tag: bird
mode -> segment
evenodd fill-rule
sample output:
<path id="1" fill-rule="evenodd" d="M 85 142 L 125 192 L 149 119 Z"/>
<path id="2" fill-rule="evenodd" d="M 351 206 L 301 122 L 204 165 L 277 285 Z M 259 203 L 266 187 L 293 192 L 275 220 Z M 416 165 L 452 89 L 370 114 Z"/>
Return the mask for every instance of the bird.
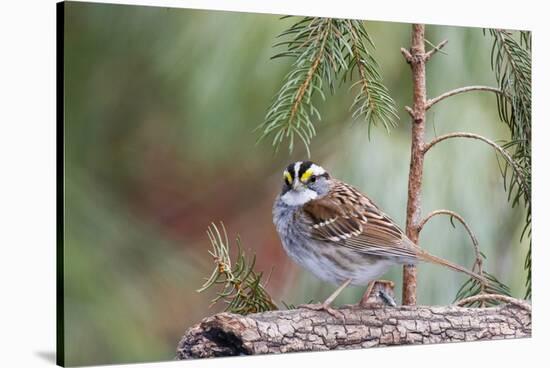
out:
<path id="1" fill-rule="evenodd" d="M 324 310 L 332 314 L 338 314 L 330 305 L 341 291 L 349 285 L 368 286 L 367 294 L 374 280 L 382 276 L 391 266 L 414 264 L 422 261 L 441 265 L 485 282 L 484 277 L 463 267 L 431 254 L 419 247 L 405 235 L 402 229 L 369 198 L 351 185 L 332 177 L 324 168 L 310 161 L 296 161 L 284 169 L 282 190 L 275 199 L 272 210 L 273 222 L 284 249 L 289 257 L 296 263 L 320 279 L 339 286 L 323 303 L 299 305 L 310 309 Z"/>

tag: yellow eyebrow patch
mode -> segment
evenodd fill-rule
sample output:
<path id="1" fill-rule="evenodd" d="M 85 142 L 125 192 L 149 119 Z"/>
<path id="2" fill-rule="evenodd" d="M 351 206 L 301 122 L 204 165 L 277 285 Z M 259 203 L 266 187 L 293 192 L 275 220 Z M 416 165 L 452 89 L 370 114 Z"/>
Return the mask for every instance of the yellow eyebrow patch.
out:
<path id="1" fill-rule="evenodd" d="M 292 177 L 289 172 L 285 170 L 284 173 L 284 177 L 287 183 L 290 185 L 292 184 Z"/>
<path id="2" fill-rule="evenodd" d="M 307 170 L 306 170 L 302 175 L 300 179 L 304 183 L 308 181 L 313 174 L 313 169 L 311 168 Z"/>

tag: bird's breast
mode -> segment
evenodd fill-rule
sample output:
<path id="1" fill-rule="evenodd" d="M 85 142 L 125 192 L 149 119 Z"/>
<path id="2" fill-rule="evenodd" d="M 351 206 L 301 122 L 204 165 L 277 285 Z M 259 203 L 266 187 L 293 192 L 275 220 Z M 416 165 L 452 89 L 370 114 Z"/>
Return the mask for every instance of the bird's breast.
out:
<path id="1" fill-rule="evenodd" d="M 352 279 L 352 285 L 366 285 L 371 281 L 376 279 L 386 272 L 393 263 L 389 260 L 355 251 L 340 244 L 333 242 L 320 241 L 311 238 L 309 224 L 300 217 L 299 207 L 276 204 L 273 209 L 273 221 L 278 233 L 285 251 L 294 262 L 314 274 L 318 278 L 334 284 L 340 284 L 348 279 Z"/>

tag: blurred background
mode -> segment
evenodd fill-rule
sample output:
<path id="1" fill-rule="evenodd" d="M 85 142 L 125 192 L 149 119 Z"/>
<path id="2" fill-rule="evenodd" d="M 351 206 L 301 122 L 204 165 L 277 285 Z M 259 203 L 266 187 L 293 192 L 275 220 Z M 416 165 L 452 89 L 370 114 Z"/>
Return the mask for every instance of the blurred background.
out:
<path id="1" fill-rule="evenodd" d="M 180 336 L 203 317 L 223 310 L 223 304 L 208 308 L 215 291 L 196 292 L 214 265 L 208 253 L 210 245 L 205 232 L 210 222 L 224 221 L 232 240 L 239 234 L 248 254 L 257 254 L 257 271 L 272 272 L 267 288 L 276 302 L 294 304 L 323 300 L 335 289 L 295 266 L 283 251 L 272 223 L 271 206 L 282 185 L 282 170 L 289 162 L 306 158 L 302 146 L 291 155 L 284 148 L 275 155 L 268 139 L 256 145 L 257 133 L 252 131 L 262 120 L 292 61 L 269 59 L 279 50 L 272 48 L 276 37 L 295 20 L 269 15 L 68 2 L 65 6 L 65 312 L 66 364 L 75 365 L 172 360 Z M 345 84 L 321 106 L 322 119 L 311 147 L 312 158 L 335 176 L 360 188 L 404 228 L 410 146 L 410 121 L 402 106 L 411 104 L 411 74 L 398 49 L 409 45 L 410 24 L 367 22 L 367 28 L 376 43 L 376 58 L 381 66 L 385 83 L 400 109 L 400 124 L 388 135 L 382 127 L 373 130 L 369 141 L 366 124 L 351 122 L 349 109 L 354 95 Z M 423 214 L 442 207 L 459 212 L 470 224 L 488 258 L 484 267 L 511 287 L 513 296 L 523 296 L 525 275 L 522 267 L 527 245 L 518 242 L 523 223 L 523 209 L 510 207 L 494 151 L 479 141 L 450 140 L 435 147 L 426 158 L 422 198 Z M 426 38 L 434 44 L 449 38 L 445 51 L 432 58 L 427 69 L 428 96 L 433 97 L 456 87 L 475 84 L 497 85 L 490 64 L 491 40 L 479 29 L 428 25 Z M 496 141 L 510 138 L 507 128 L 498 118 L 494 94 L 475 92 L 446 99 L 428 112 L 427 138 L 454 131 L 476 132 Z M 438 255 L 470 268 L 474 259 L 468 235 L 458 224 L 455 230 L 443 215 L 430 221 L 421 234 L 421 246 Z M 419 265 L 418 304 L 450 304 L 465 276 L 437 266 Z M 365 288 L 348 288 L 336 301 L 336 305 L 357 302 Z M 397 283 L 396 295 L 401 296 L 401 267 L 396 267 L 384 277 Z"/>

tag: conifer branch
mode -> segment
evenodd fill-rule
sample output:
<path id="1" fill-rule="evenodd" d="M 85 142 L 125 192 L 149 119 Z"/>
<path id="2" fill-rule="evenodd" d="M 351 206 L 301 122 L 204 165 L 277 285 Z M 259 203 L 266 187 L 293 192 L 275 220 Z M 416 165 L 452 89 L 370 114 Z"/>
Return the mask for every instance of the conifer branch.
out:
<path id="1" fill-rule="evenodd" d="M 316 97 L 325 100 L 324 89 L 326 85 L 333 94 L 337 78 L 346 81 L 346 75 L 352 75 L 356 67 L 358 71 L 359 81 L 355 85 L 361 86 L 352 106 L 354 118 L 364 117 L 370 127 L 380 121 L 388 130 L 397 118 L 395 103 L 382 83 L 378 65 L 369 50 L 369 46 L 373 48 L 374 44 L 361 21 L 306 17 L 297 22 L 279 36 L 291 38 L 278 43 L 274 46 L 286 46 L 285 50 L 272 58 L 289 57 L 295 59 L 289 72 L 268 111 L 263 123 L 257 128 L 262 131 L 259 141 L 273 134 L 272 144 L 277 150 L 285 139 L 289 141 L 289 152 L 293 151 L 296 136 L 301 140 L 310 156 L 309 146 L 316 133 L 314 120 L 321 120 L 321 116 L 315 105 Z"/>
<path id="2" fill-rule="evenodd" d="M 265 289 L 261 282 L 263 274 L 255 272 L 254 268 L 255 264 L 255 255 L 251 260 L 247 260 L 241 249 L 240 238 L 237 238 L 237 251 L 235 264 L 233 266 L 230 254 L 230 246 L 225 226 L 221 223 L 221 232 L 213 222 L 206 231 L 212 246 L 212 250 L 208 252 L 213 258 L 215 265 L 214 269 L 210 276 L 198 291 L 202 292 L 216 285 L 221 285 L 221 291 L 218 291 L 216 296 L 212 301 L 211 306 L 220 301 L 226 302 L 225 311 L 241 314 L 247 314 L 274 310 L 278 309 Z"/>
<path id="3" fill-rule="evenodd" d="M 464 300 L 476 296 L 488 294 L 493 295 L 497 295 L 510 296 L 510 291 L 509 287 L 496 278 L 497 277 L 485 271 L 479 273 L 484 277 L 485 283 L 475 278 L 468 279 L 459 289 L 455 297 L 455 302 L 463 300 L 462 305 L 483 307 L 497 304 L 493 301 L 487 301 L 482 298 L 469 300 L 470 301 L 463 301 Z M 481 251 L 480 254 L 483 259 L 487 259 Z"/>
<path id="4" fill-rule="evenodd" d="M 291 36 L 291 40 L 279 42 L 274 46 L 286 46 L 288 50 L 274 56 L 272 58 L 289 57 L 295 58 L 291 71 L 287 75 L 283 84 L 268 111 L 263 124 L 259 126 L 263 131 L 259 139 L 260 140 L 274 133 L 273 144 L 277 150 L 284 139 L 289 139 L 289 151 L 293 150 L 294 146 L 295 134 L 301 139 L 309 153 L 309 146 L 311 138 L 315 135 L 315 128 L 311 117 L 320 119 L 320 115 L 312 100 L 315 95 L 319 94 L 321 98 L 325 98 L 323 91 L 323 80 L 328 81 L 329 85 L 333 84 L 331 75 L 335 66 L 326 55 L 326 45 L 330 38 L 334 37 L 331 32 L 331 19 L 305 18 L 296 23 L 288 30 L 282 33 L 279 37 Z"/>
<path id="5" fill-rule="evenodd" d="M 367 41 L 371 46 L 375 46 L 361 21 L 347 20 L 344 25 L 349 36 L 352 49 L 352 57 L 348 71 L 351 75 L 356 67 L 358 74 L 358 80 L 352 86 L 360 86 L 359 91 L 355 98 L 352 107 L 354 120 L 362 116 L 368 124 L 369 135 L 372 126 L 379 122 L 383 124 L 387 131 L 396 125 L 395 122 L 398 118 L 394 100 L 391 98 L 387 89 L 382 83 L 378 65 L 376 61 L 368 50 L 366 43 Z"/>
<path id="6" fill-rule="evenodd" d="M 505 182 L 505 190 L 508 190 L 509 198 L 513 207 L 522 200 L 526 209 L 525 225 L 520 240 L 527 234 L 531 238 L 531 122 L 531 33 L 527 31 L 519 31 L 519 42 L 513 32 L 500 29 L 488 30 L 493 39 L 493 43 L 491 55 L 491 65 L 502 93 L 497 96 L 497 105 L 500 118 L 510 128 L 511 139 L 504 147 L 508 149 L 514 148 L 513 160 L 520 169 L 526 185 L 522 187 L 516 186 L 517 182 L 516 178 L 518 174 L 515 168 L 510 174 L 508 162 L 502 172 Z M 531 241 L 530 239 L 524 266 L 527 271 L 526 288 L 525 298 L 531 298 Z M 506 181 L 508 181 L 508 187 L 506 188 Z"/>

